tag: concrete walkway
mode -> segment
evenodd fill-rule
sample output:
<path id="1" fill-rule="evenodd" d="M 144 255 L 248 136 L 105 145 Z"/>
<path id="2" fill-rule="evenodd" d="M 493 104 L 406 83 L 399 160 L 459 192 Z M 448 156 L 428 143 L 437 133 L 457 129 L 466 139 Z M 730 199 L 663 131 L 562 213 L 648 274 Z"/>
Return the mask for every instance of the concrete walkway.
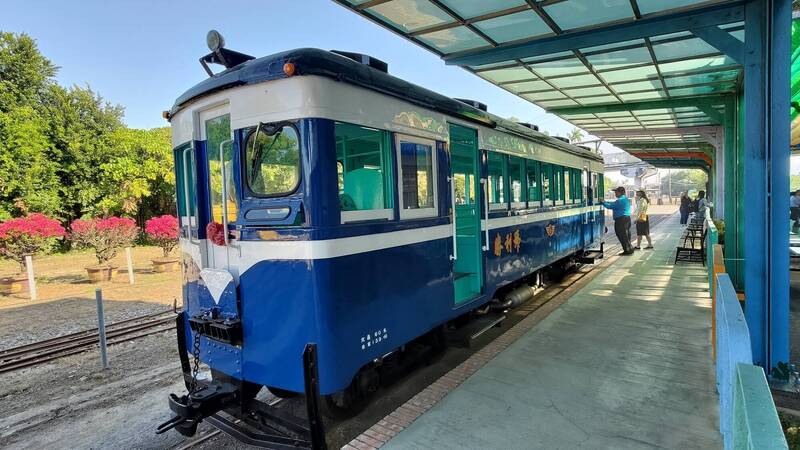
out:
<path id="1" fill-rule="evenodd" d="M 718 407 L 710 351 L 710 303 L 705 269 L 699 264 L 673 263 L 675 247 L 682 231 L 676 214 L 652 231 L 656 250 L 636 252 L 635 256 L 619 259 L 554 312 L 487 363 L 382 447 L 390 449 L 508 449 L 641 448 L 710 449 L 722 447 L 718 429 Z"/>

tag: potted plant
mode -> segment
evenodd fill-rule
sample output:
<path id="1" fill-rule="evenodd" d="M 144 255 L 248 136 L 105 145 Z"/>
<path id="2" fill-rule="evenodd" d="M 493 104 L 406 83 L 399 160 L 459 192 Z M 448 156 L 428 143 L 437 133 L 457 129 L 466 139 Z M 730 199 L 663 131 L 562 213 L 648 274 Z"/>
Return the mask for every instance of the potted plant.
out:
<path id="1" fill-rule="evenodd" d="M 128 218 L 110 217 L 85 220 L 79 219 L 74 221 L 70 224 L 72 241 L 80 246 L 94 249 L 98 265 L 86 267 L 87 273 L 92 282 L 110 281 L 116 268 L 110 264 L 110 260 L 114 258 L 120 249 L 132 245 L 138 235 L 138 230 L 134 221 Z"/>
<path id="2" fill-rule="evenodd" d="M 52 251 L 55 247 L 57 240 L 65 236 L 65 231 L 58 221 L 38 213 L 24 217 L 6 220 L 0 224 L 0 256 L 13 260 L 19 265 L 19 273 L 9 277 L 0 278 L 0 294 L 8 294 L 20 292 L 27 286 L 27 277 L 25 263 L 26 256 L 44 252 Z"/>
<path id="3" fill-rule="evenodd" d="M 179 233 L 178 220 L 175 216 L 167 215 L 163 215 L 158 217 L 154 217 L 146 221 L 145 226 L 145 231 L 150 241 L 162 249 L 163 256 L 152 260 L 153 268 L 155 272 L 174 272 L 178 267 L 179 258 L 171 256 L 172 251 L 178 243 L 178 235 Z"/>

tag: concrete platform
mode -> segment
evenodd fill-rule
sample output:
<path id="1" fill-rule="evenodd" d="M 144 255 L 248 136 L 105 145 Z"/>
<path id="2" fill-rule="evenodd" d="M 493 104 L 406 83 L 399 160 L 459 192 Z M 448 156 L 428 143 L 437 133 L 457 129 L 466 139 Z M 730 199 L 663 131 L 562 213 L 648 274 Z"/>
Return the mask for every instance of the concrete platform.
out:
<path id="1" fill-rule="evenodd" d="M 688 448 L 709 449 L 723 446 L 718 430 L 718 400 L 715 392 L 710 342 L 711 309 L 705 269 L 699 264 L 672 264 L 676 244 L 682 231 L 676 214 L 652 231 L 656 250 L 640 251 L 633 256 L 621 258 L 577 292 L 561 306 L 476 371 L 383 446 L 389 449 L 461 449 Z"/>

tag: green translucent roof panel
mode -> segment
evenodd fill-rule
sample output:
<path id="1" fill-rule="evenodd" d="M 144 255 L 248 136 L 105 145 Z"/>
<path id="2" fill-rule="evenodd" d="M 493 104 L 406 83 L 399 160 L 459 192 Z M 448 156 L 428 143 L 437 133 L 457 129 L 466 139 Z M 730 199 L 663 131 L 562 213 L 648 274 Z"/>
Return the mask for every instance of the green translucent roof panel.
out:
<path id="1" fill-rule="evenodd" d="M 524 0 L 493 0 L 489 1 L 477 0 L 440 0 L 442 4 L 448 7 L 458 14 L 461 18 L 468 19 L 494 12 L 527 4 Z"/>
<path id="2" fill-rule="evenodd" d="M 406 32 L 411 32 L 432 26 L 453 21 L 451 16 L 427 0 L 393 0 L 389 2 L 382 3 L 365 10 L 378 18 Z"/>
<path id="3" fill-rule="evenodd" d="M 647 79 L 648 78 L 657 76 L 658 72 L 655 65 L 649 65 L 647 66 L 637 67 L 628 69 L 624 69 L 605 72 L 601 72 L 600 74 L 603 79 L 610 83 L 633 80 Z"/>
<path id="4" fill-rule="evenodd" d="M 523 67 L 515 67 L 517 68 L 500 69 L 478 72 L 478 75 L 491 81 L 499 83 L 514 81 L 526 81 L 534 78 L 533 74 L 527 69 Z"/>
<path id="5" fill-rule="evenodd" d="M 558 88 L 569 88 L 583 86 L 595 86 L 601 84 L 597 77 L 591 74 L 580 75 L 568 77 L 552 78 L 548 80 Z"/>
<path id="6" fill-rule="evenodd" d="M 735 61 L 725 56 L 716 56 L 714 57 L 709 57 L 689 59 L 667 63 L 663 63 L 658 66 L 663 74 L 667 74 L 675 72 L 684 72 L 702 70 L 718 67 L 736 65 Z"/>
<path id="7" fill-rule="evenodd" d="M 616 69 L 633 65 L 645 63 L 654 63 L 647 48 L 641 47 L 629 49 L 621 50 L 603 53 L 588 55 L 586 57 L 589 62 L 595 69 L 600 70 Z"/>
<path id="8" fill-rule="evenodd" d="M 590 26 L 594 26 L 625 19 L 635 19 L 629 0 L 604 0 L 600 3 L 596 0 L 570 0 L 544 6 L 544 9 L 562 30 L 568 30 Z"/>
<path id="9" fill-rule="evenodd" d="M 738 78 L 739 72 L 735 70 L 730 70 L 728 71 L 714 72 L 683 76 L 666 78 L 665 81 L 668 87 L 683 87 L 688 85 L 692 85 L 710 83 L 729 81 L 733 81 Z"/>
<path id="10" fill-rule="evenodd" d="M 587 105 L 594 104 L 604 104 L 619 103 L 616 97 L 610 95 L 608 96 L 592 97 L 588 97 L 582 98 L 578 100 L 581 104 Z"/>
<path id="11" fill-rule="evenodd" d="M 662 87 L 661 82 L 657 79 L 646 81 L 639 81 L 626 83 L 622 83 L 612 84 L 611 86 L 616 92 L 621 93 L 646 90 L 661 89 Z"/>
<path id="12" fill-rule="evenodd" d="M 552 30 L 547 25 L 535 12 L 528 10 L 517 13 L 477 22 L 474 25 L 483 32 L 498 43 L 503 43 L 528 38 L 552 34 Z"/>
<path id="13" fill-rule="evenodd" d="M 514 92 L 523 92 L 553 89 L 548 83 L 540 80 L 534 80 L 532 81 L 528 81 L 517 83 L 506 84 L 502 86 Z"/>
<path id="14" fill-rule="evenodd" d="M 451 28 L 425 34 L 419 36 L 420 40 L 432 46 L 445 53 L 450 53 L 477 48 L 489 45 L 487 41 L 466 27 L 460 25 L 459 27 Z"/>
<path id="15" fill-rule="evenodd" d="M 624 94 L 620 94 L 620 97 L 625 101 L 649 100 L 656 99 L 660 99 L 666 96 L 660 91 L 655 91 Z"/>
<path id="16" fill-rule="evenodd" d="M 568 99 L 566 100 L 543 101 L 537 103 L 545 107 L 553 107 L 572 106 L 576 106 L 579 104 L 574 101 Z"/>
<path id="17" fill-rule="evenodd" d="M 527 94 L 523 94 L 522 96 L 527 99 L 534 101 L 547 100 L 564 99 L 568 97 L 559 91 L 543 91 L 535 93 Z"/>
<path id="18" fill-rule="evenodd" d="M 526 58 L 524 51 L 503 53 L 514 59 L 466 67 L 482 78 L 522 98 L 546 109 L 569 108 L 570 113 L 558 113 L 562 117 L 587 130 L 657 130 L 715 124 L 718 117 L 711 118 L 697 107 L 689 106 L 662 108 L 660 102 L 689 97 L 735 92 L 741 88 L 742 66 L 689 31 L 666 33 L 654 26 L 649 37 L 628 38 L 619 42 L 592 41 L 591 34 L 594 30 L 623 28 L 639 19 L 675 14 L 692 14 L 692 10 L 730 2 L 734 0 L 372 0 L 334 0 L 353 10 L 369 17 L 440 55 L 467 54 L 473 50 L 489 51 L 494 46 L 514 46 L 521 42 L 535 51 L 537 42 L 559 42 L 559 36 L 589 29 L 589 38 L 566 42 L 581 42 L 581 47 L 569 48 L 554 46 L 558 51 Z M 667 135 L 654 131 L 649 135 L 613 140 L 623 146 L 638 140 L 646 143 L 669 142 L 675 148 L 706 143 L 703 136 L 684 136 L 679 133 Z M 606 110 L 603 105 L 654 102 L 650 110 L 599 112 Z M 744 40 L 743 22 L 718 25 L 736 39 Z M 717 110 L 722 111 L 723 105 L 714 103 Z"/>
<path id="19" fill-rule="evenodd" d="M 542 76 L 558 76 L 585 73 L 589 72 L 588 68 L 576 57 L 528 64 L 529 66 Z"/>
<path id="20" fill-rule="evenodd" d="M 594 87 L 571 89 L 564 89 L 564 92 L 573 97 L 591 96 L 600 95 L 611 95 L 610 91 L 606 88 L 602 86 Z"/>
<path id="21" fill-rule="evenodd" d="M 685 58 L 717 53 L 720 53 L 715 47 L 698 38 L 658 43 L 653 45 L 653 50 L 656 56 L 659 61 Z"/>
<path id="22" fill-rule="evenodd" d="M 700 95 L 717 93 L 719 92 L 732 91 L 734 87 L 730 86 L 720 85 L 722 86 L 699 86 L 690 88 L 672 89 L 669 90 L 671 96 L 693 96 Z"/>

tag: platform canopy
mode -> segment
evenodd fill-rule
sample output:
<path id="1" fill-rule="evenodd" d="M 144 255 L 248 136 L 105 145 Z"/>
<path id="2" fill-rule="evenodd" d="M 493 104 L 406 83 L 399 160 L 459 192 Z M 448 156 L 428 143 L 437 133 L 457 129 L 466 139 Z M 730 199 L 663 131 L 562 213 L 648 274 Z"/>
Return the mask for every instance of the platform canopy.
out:
<path id="1" fill-rule="evenodd" d="M 700 167 L 709 173 L 708 196 L 714 203 L 712 216 L 725 221 L 725 266 L 736 288 L 744 291 L 747 306 L 745 311 L 753 342 L 753 360 L 769 370 L 788 360 L 788 230 L 790 121 L 795 118 L 795 138 L 800 140 L 800 97 L 793 99 L 790 60 L 800 61 L 800 52 L 792 56 L 792 0 L 334 0 L 343 6 L 439 55 L 447 64 L 457 65 L 615 145 L 641 160 L 658 167 Z M 789 109 L 791 100 L 799 102 L 793 116 Z"/>
<path id="2" fill-rule="evenodd" d="M 697 0 L 480 0 L 335 0 L 343 5 L 439 55 L 449 64 L 461 66 L 482 78 L 551 112 L 656 166 L 674 167 L 688 161 L 694 166 L 711 167 L 713 154 L 707 147 L 718 145 L 719 130 L 706 130 L 723 123 L 724 95 L 738 92 L 742 83 L 741 53 L 744 35 L 742 2 Z M 724 53 L 720 48 L 736 49 Z"/>

